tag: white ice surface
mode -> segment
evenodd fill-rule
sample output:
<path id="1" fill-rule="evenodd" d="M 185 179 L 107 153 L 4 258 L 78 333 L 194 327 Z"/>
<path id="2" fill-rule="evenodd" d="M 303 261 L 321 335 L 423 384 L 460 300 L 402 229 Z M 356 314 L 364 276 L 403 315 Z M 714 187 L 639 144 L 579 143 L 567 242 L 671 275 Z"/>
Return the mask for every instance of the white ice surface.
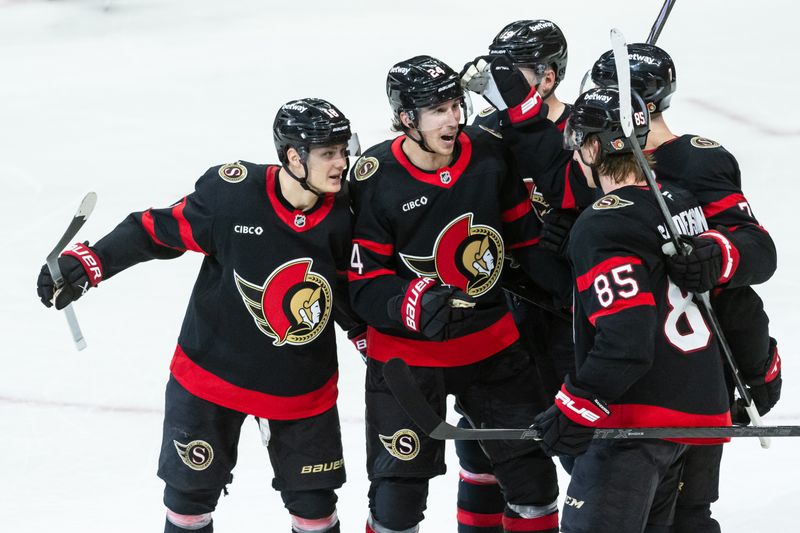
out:
<path id="1" fill-rule="evenodd" d="M 208 166 L 240 159 L 275 162 L 270 126 L 277 107 L 289 99 L 314 95 L 332 100 L 351 118 L 366 147 L 388 137 L 389 114 L 384 91 L 385 71 L 397 60 L 421 53 L 435 54 L 456 68 L 482 52 L 501 25 L 518 18 L 550 18 L 560 25 L 570 41 L 570 65 L 559 93 L 566 101 L 575 98 L 580 77 L 600 53 L 609 48 L 608 30 L 615 25 L 633 42 L 645 38 L 662 1 L 440 2 L 409 0 L 402 2 L 295 2 L 179 0 L 0 0 L 0 150 L 2 271 L 0 381 L 0 532 L 159 532 L 163 526 L 162 484 L 155 474 L 160 440 L 163 389 L 182 316 L 201 257 L 142 265 L 101 286 L 75 306 L 90 347 L 75 352 L 63 317 L 42 307 L 35 296 L 34 276 L 87 190 L 99 194 L 99 205 L 79 237 L 95 241 L 132 210 L 167 205 L 187 192 Z M 780 248 L 780 269 L 761 292 L 784 356 L 785 382 L 782 401 L 765 420 L 772 424 L 800 423 L 798 288 L 800 253 L 796 234 L 795 169 L 800 147 L 796 21 L 800 10 L 793 1 L 684 1 L 677 4 L 660 41 L 677 62 L 679 88 L 667 117 L 675 132 L 697 132 L 722 142 L 739 158 L 747 197 Z M 771 450 L 764 452 L 753 438 L 728 445 L 723 466 L 720 502 L 713 507 L 726 532 L 796 531 L 800 439 L 775 439 Z M 270 488 L 271 471 L 254 422 L 245 424 L 235 482 L 214 515 L 218 531 L 288 531 L 288 519 L 278 494 Z M 341 336 L 341 410 L 349 481 L 339 493 L 343 531 L 363 531 L 367 487 L 363 438 L 362 362 Z M 455 531 L 456 461 L 448 445 L 449 473 L 433 481 L 424 531 Z"/>

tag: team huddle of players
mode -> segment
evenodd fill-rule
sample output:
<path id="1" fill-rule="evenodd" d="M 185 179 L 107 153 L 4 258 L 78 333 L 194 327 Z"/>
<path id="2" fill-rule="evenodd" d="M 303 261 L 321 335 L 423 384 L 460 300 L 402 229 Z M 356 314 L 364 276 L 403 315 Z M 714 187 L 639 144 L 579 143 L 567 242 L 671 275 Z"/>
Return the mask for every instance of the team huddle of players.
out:
<path id="1" fill-rule="evenodd" d="M 567 67 L 567 42 L 558 26 L 547 20 L 521 20 L 503 27 L 484 54 L 457 71 L 431 55 L 398 61 L 388 72 L 386 88 L 398 136 L 367 149 L 349 172 L 348 157 L 360 151 L 345 115 L 329 102 L 311 97 L 282 105 L 273 125 L 279 166 L 238 162 L 209 168 L 190 194 L 166 208 L 133 213 L 93 246 L 77 243 L 58 260 L 65 280 L 58 287 L 44 267 L 37 283 L 42 303 L 60 309 L 102 281 L 144 260 L 176 258 L 189 249 L 205 255 L 170 367 L 159 475 L 165 481 L 166 533 L 213 531 L 212 513 L 234 467 L 241 423 L 251 414 L 257 419 L 274 471 L 273 487 L 281 493 L 296 533 L 340 531 L 335 490 L 346 481 L 338 416 L 336 347 L 331 317 L 345 330 L 366 361 L 366 436 L 369 497 L 368 533 L 411 533 L 420 530 L 430 479 L 445 472 L 444 444 L 422 433 L 393 397 L 381 373 L 387 360 L 403 358 L 433 408 L 444 416 L 447 395 L 454 395 L 463 427 L 540 427 L 543 441 L 459 441 L 458 532 L 719 532 L 709 506 L 716 500 L 723 440 L 591 440 L 595 427 L 718 426 L 749 422 L 729 383 L 716 340 L 690 293 L 711 291 L 713 306 L 760 415 L 770 411 L 781 395 L 780 358 L 760 299 L 751 286 L 769 280 L 776 267 L 775 246 L 743 197 L 737 160 L 716 142 L 698 135 L 673 135 L 663 118 L 677 83 L 671 56 L 652 44 L 629 46 L 635 129 L 630 139 L 622 131 L 614 54 L 606 51 L 593 66 L 590 87 L 570 106 L 555 95 Z M 692 253 L 668 255 L 661 248 L 671 239 L 655 200 L 661 194 Z M 659 191 L 650 190 L 634 155 L 632 142 L 643 148 L 658 179 Z M 571 477 L 560 519 L 555 455 Z M 470 92 L 492 103 L 470 125 Z"/>

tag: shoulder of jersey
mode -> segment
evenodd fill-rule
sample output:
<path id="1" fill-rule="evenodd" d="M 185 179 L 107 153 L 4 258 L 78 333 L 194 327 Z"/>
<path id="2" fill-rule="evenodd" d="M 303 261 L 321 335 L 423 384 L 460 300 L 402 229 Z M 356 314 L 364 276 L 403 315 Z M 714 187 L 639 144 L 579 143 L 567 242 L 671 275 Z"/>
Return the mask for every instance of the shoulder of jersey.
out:
<path id="1" fill-rule="evenodd" d="M 234 185 L 247 181 L 249 176 L 251 182 L 253 177 L 264 173 L 265 165 L 260 165 L 240 160 L 211 167 L 206 173 L 205 177 L 220 184 L 229 184 Z"/>
<path id="2" fill-rule="evenodd" d="M 388 158 L 391 157 L 391 146 L 393 139 L 378 144 L 368 149 L 356 162 L 353 167 L 352 176 L 354 178 L 355 186 L 360 186 L 362 182 L 366 182 L 378 174 L 382 167 L 385 167 Z"/>
<path id="3" fill-rule="evenodd" d="M 472 123 L 473 126 L 499 139 L 503 137 L 501 130 L 500 119 L 501 115 L 497 113 L 495 108 L 490 106 L 477 114 Z"/>

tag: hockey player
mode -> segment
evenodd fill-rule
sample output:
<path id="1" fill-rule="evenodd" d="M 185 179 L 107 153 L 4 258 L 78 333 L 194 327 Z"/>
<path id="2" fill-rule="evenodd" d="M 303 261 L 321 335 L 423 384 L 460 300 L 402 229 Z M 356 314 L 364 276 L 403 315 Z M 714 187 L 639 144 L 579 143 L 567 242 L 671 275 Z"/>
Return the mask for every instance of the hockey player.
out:
<path id="1" fill-rule="evenodd" d="M 212 514 L 222 490 L 232 479 L 241 425 L 248 415 L 256 416 L 274 471 L 273 487 L 280 491 L 295 533 L 339 532 L 335 491 L 346 480 L 337 407 L 337 358 L 332 316 L 343 328 L 355 331 L 359 323 L 350 310 L 344 276 L 352 234 L 348 199 L 339 194 L 348 166 L 348 144 L 352 139 L 349 120 L 326 100 L 310 98 L 288 102 L 279 109 L 272 129 L 281 165 L 260 165 L 240 161 L 210 168 L 198 181 L 193 192 L 167 208 L 133 213 L 93 246 L 77 243 L 58 259 L 66 284 L 56 288 L 45 266 L 38 279 L 38 293 L 44 305 L 60 309 L 97 284 L 138 263 L 154 259 L 172 259 L 190 250 L 205 255 L 190 301 L 170 367 L 171 375 L 167 385 L 163 437 L 158 474 L 165 482 L 166 533 L 210 533 L 213 528 Z"/>
<path id="2" fill-rule="evenodd" d="M 775 339 L 769 337 L 768 320 L 761 299 L 750 286 L 768 280 L 776 269 L 776 250 L 771 237 L 755 218 L 749 203 L 742 192 L 740 171 L 736 158 L 716 142 L 695 134 L 675 135 L 669 128 L 663 115 L 677 86 L 674 61 L 664 50 L 650 44 L 630 44 L 631 86 L 645 100 L 652 117 L 646 149 L 655 158 L 655 170 L 659 182 L 669 185 L 674 184 L 691 192 L 700 203 L 712 229 L 691 239 L 693 253 L 687 256 L 673 256 L 668 264 L 671 279 L 683 289 L 700 292 L 713 289 L 712 304 L 743 378 L 748 385 L 759 414 L 766 414 L 779 399 L 782 384 L 780 360 Z M 719 470 L 722 451 L 721 446 L 693 447 L 687 455 L 675 520 L 675 533 L 718 533 L 721 526 L 711 517 L 710 504 L 718 499 Z M 601 86 L 616 86 L 616 71 L 612 52 L 608 51 L 597 60 L 592 70 L 592 81 Z M 732 407 L 735 420 L 745 424 L 750 421 L 739 402 Z M 733 396 L 733 383 L 729 378 L 729 392 Z"/>
<path id="3" fill-rule="evenodd" d="M 552 307 L 552 301 L 544 291 L 534 288 L 526 276 L 514 261 L 508 261 L 503 274 L 503 287 L 511 290 L 507 298 L 523 343 L 535 360 L 534 365 L 543 385 L 541 389 L 546 402 L 552 398 L 568 372 L 574 368 L 574 350 L 571 322 L 565 319 L 567 313 L 556 314 L 530 304 L 511 294 L 542 295 L 544 307 Z M 507 54 L 532 87 L 536 87 L 547 108 L 547 118 L 562 132 L 572 106 L 559 101 L 555 91 L 565 74 L 567 63 L 567 42 L 560 28 L 553 22 L 546 20 L 519 20 L 502 27 L 489 46 L 490 55 Z M 505 502 L 488 458 L 478 442 L 463 440 L 455 443 L 460 465 L 457 518 L 459 533 L 494 533 L 502 531 L 502 519 Z M 521 177 L 527 186 L 532 206 L 540 220 L 545 221 L 539 245 L 546 248 L 551 241 L 549 237 L 552 232 L 564 232 L 570 228 L 575 215 L 561 210 L 551 210 L 536 188 L 531 177 Z M 502 113 L 491 105 L 478 114 L 472 124 L 501 137 L 506 126 L 501 123 Z M 562 252 L 563 236 L 556 233 L 553 251 Z M 469 428 L 469 422 L 463 417 L 458 425 Z M 567 272 L 569 267 L 565 259 L 562 266 Z M 561 151 L 560 143 L 553 150 Z"/>
<path id="4" fill-rule="evenodd" d="M 567 377 L 552 406 L 534 420 L 543 432 L 542 446 L 551 454 L 577 455 L 571 474 L 562 520 L 562 532 L 622 533 L 665 530 L 670 524 L 672 506 L 677 495 L 681 459 L 688 447 L 687 442 L 679 440 L 591 441 L 595 427 L 700 426 L 731 425 L 720 354 L 715 341 L 693 301 L 666 276 L 666 259 L 661 250 L 668 237 L 661 213 L 632 152 L 631 140 L 623 135 L 619 115 L 619 92 L 612 88 L 591 90 L 578 97 L 564 133 L 565 139 L 597 177 L 595 184 L 606 194 L 581 214 L 572 230 L 568 251 L 575 279 L 575 312 L 576 373 Z M 691 195 L 682 190 L 660 190 L 673 214 L 687 222 L 686 227 L 694 234 L 708 229 L 703 213 Z M 642 101 L 634 98 L 635 141 L 644 146 L 648 131 L 648 115 Z"/>
<path id="5" fill-rule="evenodd" d="M 525 131 L 545 119 L 540 97 L 505 55 L 474 65 L 476 74 L 483 75 L 509 124 L 503 140 L 483 129 L 465 125 L 468 101 L 455 71 L 431 56 L 418 56 L 395 64 L 388 73 L 387 91 L 397 129 L 405 134 L 369 149 L 355 166 L 350 178 L 359 192 L 354 196 L 355 226 L 349 278 L 352 301 L 358 314 L 368 319 L 366 402 L 368 471 L 370 479 L 368 533 L 416 532 L 424 515 L 429 479 L 445 472 L 444 444 L 421 434 L 390 393 L 381 375 L 384 363 L 395 356 L 405 359 L 435 409 L 444 412 L 446 394 L 455 394 L 458 406 L 474 426 L 524 423 L 542 409 L 527 356 L 518 341 L 519 336 L 504 299 L 500 278 L 506 250 L 513 250 L 518 261 L 544 285 L 556 283 L 547 264 L 548 254 L 537 250 L 539 226 L 518 173 L 507 165 L 507 149 L 516 155 L 520 172 L 539 164 Z M 558 531 L 556 469 L 535 443 L 494 441 L 483 443 L 507 501 L 501 522 L 506 531 Z"/>

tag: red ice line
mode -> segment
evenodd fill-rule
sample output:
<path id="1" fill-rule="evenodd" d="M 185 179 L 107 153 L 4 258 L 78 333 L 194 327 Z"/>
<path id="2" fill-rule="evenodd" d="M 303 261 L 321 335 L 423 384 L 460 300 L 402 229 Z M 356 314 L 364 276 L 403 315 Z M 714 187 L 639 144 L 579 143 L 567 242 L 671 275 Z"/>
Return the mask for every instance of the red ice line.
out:
<path id="1" fill-rule="evenodd" d="M 751 127 L 767 135 L 784 137 L 789 136 L 800 136 L 800 130 L 794 130 L 778 129 L 771 126 L 755 120 L 748 116 L 743 115 L 722 107 L 711 101 L 693 97 L 689 97 L 687 101 L 731 120 Z"/>

